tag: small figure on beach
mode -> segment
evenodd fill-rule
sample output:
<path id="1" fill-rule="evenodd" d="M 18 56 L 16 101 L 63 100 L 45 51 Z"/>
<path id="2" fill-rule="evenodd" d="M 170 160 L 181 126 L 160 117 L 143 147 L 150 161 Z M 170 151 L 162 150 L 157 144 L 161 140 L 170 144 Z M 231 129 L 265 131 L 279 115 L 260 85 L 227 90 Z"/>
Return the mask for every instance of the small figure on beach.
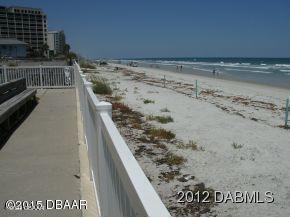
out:
<path id="1" fill-rule="evenodd" d="M 180 67 L 181 72 L 183 67 L 181 64 Z"/>
<path id="2" fill-rule="evenodd" d="M 214 77 L 216 73 L 216 71 L 215 67 L 212 72 L 213 74 Z"/>
<path id="3" fill-rule="evenodd" d="M 179 66 L 177 65 L 176 64 L 176 69 L 179 70 Z"/>

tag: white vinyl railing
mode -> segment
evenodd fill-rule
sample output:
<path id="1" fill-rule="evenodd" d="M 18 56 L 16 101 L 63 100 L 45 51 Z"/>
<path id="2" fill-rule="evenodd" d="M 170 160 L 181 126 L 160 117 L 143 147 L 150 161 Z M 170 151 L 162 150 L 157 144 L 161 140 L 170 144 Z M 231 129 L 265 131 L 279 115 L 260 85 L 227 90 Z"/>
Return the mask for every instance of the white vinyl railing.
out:
<path id="1" fill-rule="evenodd" d="M 109 102 L 100 102 L 92 91 L 92 84 L 87 81 L 78 64 L 76 62 L 74 66 L 76 78 L 76 84 L 78 93 L 83 124 L 89 159 L 92 178 L 95 188 L 95 192 L 99 210 L 101 216 L 171 216 L 147 178 L 136 160 L 125 142 L 121 136 L 111 118 L 112 106 Z"/>
<path id="2" fill-rule="evenodd" d="M 13 80 L 21 78 L 26 78 L 27 87 L 42 88 L 67 88 L 74 87 L 75 84 L 74 71 L 73 67 L 67 66 L 32 66 L 8 67 L 4 66 L 0 68 L 0 84 Z"/>

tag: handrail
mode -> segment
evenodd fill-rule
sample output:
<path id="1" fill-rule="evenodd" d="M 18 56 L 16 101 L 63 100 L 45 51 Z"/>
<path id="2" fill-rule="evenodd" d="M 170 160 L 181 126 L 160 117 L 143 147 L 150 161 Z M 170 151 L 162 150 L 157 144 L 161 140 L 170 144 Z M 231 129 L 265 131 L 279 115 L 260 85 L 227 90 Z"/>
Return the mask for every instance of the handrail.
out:
<path id="1" fill-rule="evenodd" d="M 99 211 L 102 216 L 171 216 L 147 178 L 119 132 L 111 118 L 112 105 L 107 102 L 100 102 L 92 90 L 92 86 L 85 78 L 79 66 L 76 62 L 74 68 L 75 70 L 76 82 L 84 128 L 84 133 L 88 149 L 88 154 L 90 165 L 90 169 L 95 188 Z"/>
<path id="2" fill-rule="evenodd" d="M 0 84 L 13 80 L 21 78 L 25 78 L 26 80 L 27 87 L 40 88 L 74 88 L 75 84 L 75 76 L 73 67 L 69 66 L 43 66 L 24 66 L 8 67 L 6 66 L 0 67 Z"/>

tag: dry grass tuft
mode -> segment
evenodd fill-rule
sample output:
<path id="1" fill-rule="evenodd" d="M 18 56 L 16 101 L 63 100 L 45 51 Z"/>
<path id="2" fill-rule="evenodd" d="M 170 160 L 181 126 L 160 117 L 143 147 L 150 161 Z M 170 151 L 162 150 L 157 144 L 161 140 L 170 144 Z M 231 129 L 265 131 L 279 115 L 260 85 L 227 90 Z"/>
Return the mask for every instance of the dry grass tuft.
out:
<path id="1" fill-rule="evenodd" d="M 80 67 L 83 68 L 92 69 L 96 69 L 95 65 L 91 63 L 85 61 L 81 61 L 80 63 Z"/>
<path id="2" fill-rule="evenodd" d="M 114 113 L 113 114 L 113 119 L 115 116 L 115 112 L 114 111 L 119 111 L 118 116 L 121 121 L 122 121 L 122 125 L 125 126 L 132 125 L 132 128 L 138 129 L 142 129 L 142 119 L 141 119 L 143 116 L 140 112 L 134 111 L 126 105 L 120 102 L 112 102 L 112 107 Z"/>
<path id="3" fill-rule="evenodd" d="M 159 178 L 162 179 L 168 183 L 169 182 L 175 179 L 176 176 L 180 175 L 180 172 L 177 170 L 172 170 L 174 171 L 165 172 L 161 172 L 161 176 L 160 174 Z"/>
<path id="4" fill-rule="evenodd" d="M 189 140 L 189 142 L 187 143 L 179 142 L 177 146 L 178 148 L 185 149 L 189 149 L 189 148 L 193 150 L 197 150 L 198 148 L 197 142 L 193 141 L 194 140 Z"/>
<path id="5" fill-rule="evenodd" d="M 175 138 L 175 134 L 170 131 L 168 131 L 162 128 L 152 128 L 150 129 L 146 131 L 145 130 L 145 134 L 149 135 L 151 137 L 149 138 L 155 139 L 155 138 L 159 139 L 163 139 L 170 140 Z"/>
<path id="6" fill-rule="evenodd" d="M 155 116 L 151 115 L 147 117 L 147 120 L 151 120 L 150 121 L 154 120 L 159 122 L 163 124 L 170 123 L 168 122 L 173 122 L 173 118 L 170 116 Z"/>
<path id="7" fill-rule="evenodd" d="M 171 153 L 166 154 L 163 158 L 157 160 L 158 163 L 161 164 L 166 164 L 170 166 L 177 165 L 179 165 L 183 164 L 186 160 L 181 156 L 176 155 Z"/>
<path id="8" fill-rule="evenodd" d="M 130 108 L 126 105 L 122 103 L 117 102 L 113 102 L 112 105 L 113 110 L 118 110 L 122 113 L 128 114 L 132 112 L 132 109 Z"/>

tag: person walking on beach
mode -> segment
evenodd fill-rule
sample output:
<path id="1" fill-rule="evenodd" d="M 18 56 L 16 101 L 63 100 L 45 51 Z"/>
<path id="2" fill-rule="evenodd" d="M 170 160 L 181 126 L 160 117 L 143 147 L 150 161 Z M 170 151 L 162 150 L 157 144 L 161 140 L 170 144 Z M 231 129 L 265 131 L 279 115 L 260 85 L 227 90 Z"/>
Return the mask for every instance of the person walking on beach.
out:
<path id="1" fill-rule="evenodd" d="M 176 66 L 177 72 L 179 69 L 178 65 L 177 64 Z"/>
<path id="2" fill-rule="evenodd" d="M 212 74 L 213 72 L 213 76 L 215 76 L 216 72 L 216 69 L 214 67 Z"/>
<path id="3" fill-rule="evenodd" d="M 180 65 L 180 69 L 182 72 L 182 67 L 184 66 Z"/>

